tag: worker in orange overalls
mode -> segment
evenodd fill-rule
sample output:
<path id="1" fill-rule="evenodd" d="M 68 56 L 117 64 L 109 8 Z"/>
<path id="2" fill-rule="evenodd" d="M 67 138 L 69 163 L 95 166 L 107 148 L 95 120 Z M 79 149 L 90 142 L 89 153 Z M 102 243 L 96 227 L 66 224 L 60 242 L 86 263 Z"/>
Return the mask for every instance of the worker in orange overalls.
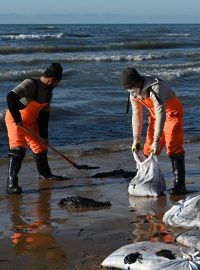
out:
<path id="1" fill-rule="evenodd" d="M 186 193 L 185 180 L 185 169 L 184 150 L 183 146 L 184 142 L 184 124 L 183 120 L 184 114 L 183 107 L 181 103 L 170 86 L 164 81 L 147 76 L 142 76 L 133 68 L 128 68 L 123 71 L 122 79 L 123 85 L 129 91 L 132 108 L 133 145 L 131 150 L 136 151 L 140 150 L 140 145 L 142 130 L 143 115 L 142 108 L 144 105 L 149 111 L 146 141 L 144 145 L 144 153 L 147 157 L 152 152 L 156 155 L 160 154 L 165 144 L 166 146 L 167 154 L 171 160 L 174 176 L 174 188 L 169 192 L 173 195 L 182 195 Z"/>
<path id="2" fill-rule="evenodd" d="M 40 179 L 47 180 L 47 179 L 54 180 L 62 180 L 62 177 L 52 174 L 48 164 L 47 153 L 47 147 L 40 142 L 39 140 L 34 138 L 21 128 L 25 126 L 45 140 L 48 141 L 48 127 L 50 103 L 53 95 L 53 88 L 57 86 L 61 79 L 63 68 L 59 63 L 52 63 L 43 73 L 40 78 L 29 78 L 24 80 L 8 93 L 7 98 L 8 109 L 5 118 L 8 134 L 10 151 L 9 152 L 9 165 L 7 183 L 7 194 L 17 194 L 22 192 L 22 188 L 18 184 L 18 178 L 17 176 L 21 168 L 22 161 L 25 156 L 27 146 L 29 145 L 33 153 L 33 154 L 39 174 Z"/>

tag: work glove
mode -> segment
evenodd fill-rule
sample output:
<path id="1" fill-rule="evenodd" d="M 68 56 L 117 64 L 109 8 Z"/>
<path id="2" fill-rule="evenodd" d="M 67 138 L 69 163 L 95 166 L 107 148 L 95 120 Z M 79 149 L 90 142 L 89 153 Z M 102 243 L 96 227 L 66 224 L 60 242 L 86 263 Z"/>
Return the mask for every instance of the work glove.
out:
<path id="1" fill-rule="evenodd" d="M 154 155 L 158 155 L 160 151 L 160 147 L 159 142 L 153 142 L 151 146 L 151 151 Z"/>
<path id="2" fill-rule="evenodd" d="M 140 143 L 134 143 L 133 141 L 132 148 L 132 152 L 136 151 L 137 153 L 140 149 Z"/>

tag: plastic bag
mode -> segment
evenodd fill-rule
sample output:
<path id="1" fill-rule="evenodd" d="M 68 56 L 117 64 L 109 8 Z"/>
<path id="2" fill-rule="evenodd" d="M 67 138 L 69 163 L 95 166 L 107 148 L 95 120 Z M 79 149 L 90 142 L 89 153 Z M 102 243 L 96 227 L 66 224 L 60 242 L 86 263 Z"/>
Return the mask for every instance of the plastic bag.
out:
<path id="1" fill-rule="evenodd" d="M 199 251 L 200 249 L 200 230 L 198 229 L 194 230 L 192 230 L 185 232 L 182 233 L 177 236 L 175 240 L 179 243 L 185 246 L 198 249 Z"/>
<path id="2" fill-rule="evenodd" d="M 113 267 L 121 269 L 132 270 L 159 270 L 163 269 L 170 270 L 196 270 L 200 269 L 200 257 L 199 252 L 195 249 L 191 249 L 170 244 L 167 244 L 159 242 L 153 242 L 145 241 L 143 242 L 139 242 L 132 244 L 124 246 L 117 250 L 111 254 L 102 262 L 101 266 L 106 267 Z"/>
<path id="3" fill-rule="evenodd" d="M 199 195 L 192 198 L 188 196 L 185 200 L 181 200 L 174 205 L 167 211 L 163 217 L 163 222 L 168 225 L 176 227 L 195 228 L 200 228 L 200 195 Z"/>
<path id="4" fill-rule="evenodd" d="M 136 162 L 137 173 L 136 175 L 131 181 L 128 188 L 128 191 L 130 195 L 139 196 L 152 196 L 156 197 L 163 193 L 164 192 L 166 188 L 166 184 L 162 173 L 159 166 L 157 156 L 151 154 L 147 159 L 142 152 L 133 152 L 133 155 Z"/>

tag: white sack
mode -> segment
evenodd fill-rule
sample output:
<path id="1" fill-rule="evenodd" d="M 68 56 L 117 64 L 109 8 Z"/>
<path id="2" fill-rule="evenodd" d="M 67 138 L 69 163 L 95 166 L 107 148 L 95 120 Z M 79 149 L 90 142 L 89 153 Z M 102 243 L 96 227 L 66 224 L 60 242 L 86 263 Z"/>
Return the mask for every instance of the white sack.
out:
<path id="1" fill-rule="evenodd" d="M 195 248 L 199 250 L 200 250 L 200 230 L 198 229 L 194 230 L 191 230 L 180 234 L 176 237 L 176 241 L 179 243 L 188 247 Z"/>
<path id="2" fill-rule="evenodd" d="M 131 181 L 128 188 L 128 191 L 130 195 L 139 196 L 152 196 L 156 197 L 163 193 L 165 191 L 166 187 L 165 181 L 159 166 L 158 160 L 156 155 L 151 154 L 147 159 L 142 152 L 137 153 L 135 152 L 134 151 L 133 155 L 136 162 L 137 173 L 136 175 Z"/>
<path id="3" fill-rule="evenodd" d="M 196 227 L 200 228 L 200 195 L 197 196 L 192 198 L 188 197 L 184 200 L 181 200 L 174 205 L 164 214 L 163 218 L 163 222 L 166 224 L 177 227 L 193 228 Z"/>
<path id="4" fill-rule="evenodd" d="M 104 267 L 108 267 L 112 268 L 113 267 L 121 269 L 132 270 L 159 270 L 163 269 L 172 270 L 195 270 L 200 269 L 200 260 L 199 251 L 194 249 L 190 249 L 170 244 L 155 242 L 143 241 L 145 242 L 139 242 L 121 247 L 121 248 L 114 252 L 110 255 L 100 264 Z M 125 263 L 124 260 L 131 253 L 137 257 L 139 257 L 132 263 Z M 156 255 L 157 252 L 167 255 L 167 257 L 161 256 Z M 192 258 L 193 255 L 193 262 L 188 258 Z M 170 259 L 169 255 L 174 257 Z"/>

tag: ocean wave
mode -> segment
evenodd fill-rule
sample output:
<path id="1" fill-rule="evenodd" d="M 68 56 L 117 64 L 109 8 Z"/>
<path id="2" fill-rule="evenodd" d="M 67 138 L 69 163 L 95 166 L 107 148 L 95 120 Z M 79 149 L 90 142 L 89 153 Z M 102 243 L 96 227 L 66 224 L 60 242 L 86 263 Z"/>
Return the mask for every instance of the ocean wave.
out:
<path id="1" fill-rule="evenodd" d="M 58 149 L 62 149 L 63 151 L 67 151 L 70 155 L 77 156 L 93 155 L 95 153 L 94 152 L 99 154 L 102 153 L 125 151 L 130 151 L 132 138 L 128 137 L 129 138 L 121 138 L 100 140 L 96 141 L 83 143 L 79 144 L 70 144 L 66 145 L 66 144 L 61 147 L 57 146 Z M 200 141 L 200 136 L 196 135 L 186 136 L 184 143 L 199 143 Z M 144 139 L 145 138 L 141 139 L 144 140 Z"/>
<path id="2" fill-rule="evenodd" d="M 190 77 L 191 76 L 200 75 L 200 61 L 195 62 L 186 63 L 180 64 L 151 64 L 151 69 L 152 73 L 159 77 L 171 80 L 182 77 L 186 76 Z M 43 71 L 42 69 L 30 69 L 26 68 L 28 69 L 14 70 L 0 71 L 0 81 L 4 80 L 11 81 L 18 81 L 26 78 L 27 77 L 35 77 L 40 76 Z M 108 61 L 138 61 L 138 63 L 145 60 L 154 58 L 150 55 L 143 55 L 131 56 L 127 56 L 119 57 L 120 56 L 100 57 L 83 57 L 82 61 Z M 149 63 L 143 63 L 142 66 L 144 70 L 149 70 Z M 69 69 L 69 70 L 64 71 L 63 75 L 71 75 L 74 71 Z M 68 57 L 67 59 L 57 59 L 57 61 L 62 61 L 62 63 L 71 61 L 70 60 Z M 76 61 L 72 57 L 72 61 Z M 78 58 L 77 60 L 79 61 L 82 59 Z"/>
<path id="3" fill-rule="evenodd" d="M 8 46 L 10 47 L 0 47 L 0 54 L 4 55 L 15 54 L 20 54 L 24 53 L 28 54 L 37 53 L 59 53 L 63 52 L 64 53 L 88 51 L 94 51 L 103 50 L 101 49 L 105 47 L 99 46 L 67 46 L 69 47 L 53 45 L 52 46 L 46 45 L 37 45 L 35 46 L 27 46 L 21 47 L 23 46 L 14 47 Z"/>
<path id="4" fill-rule="evenodd" d="M 130 55 L 132 54 L 124 55 L 117 54 L 115 55 L 105 55 L 101 53 L 101 55 L 93 54 L 87 54 L 83 55 L 79 54 L 69 54 L 57 53 L 56 56 L 47 54 L 48 55 L 42 54 L 44 55 L 32 54 L 29 56 L 24 57 L 24 55 L 20 56 L 18 56 L 19 54 L 14 55 L 16 56 L 10 55 L 0 55 L 0 64 L 10 63 L 27 64 L 25 65 L 39 63 L 42 61 L 40 60 L 47 61 L 55 61 L 55 57 L 56 57 L 56 61 L 65 63 L 72 62 L 114 62 L 135 61 L 143 61 L 148 60 L 161 59 L 166 58 L 167 60 L 169 56 L 164 54 L 154 54 L 150 53 L 148 54 L 144 54 Z"/>
<path id="5" fill-rule="evenodd" d="M 62 60 L 68 62 L 80 61 L 85 62 L 95 61 L 96 62 L 114 62 L 133 61 L 140 61 L 156 59 L 160 58 L 160 56 L 159 55 L 145 54 L 143 55 L 122 55 L 124 56 L 118 55 L 113 55 L 105 56 L 107 55 L 102 55 L 96 56 L 98 55 L 77 56 L 68 56 L 63 58 Z"/>
<path id="6" fill-rule="evenodd" d="M 131 140 L 131 138 L 126 138 L 124 139 L 106 140 L 90 142 L 86 143 L 76 144 L 70 144 L 66 145 L 66 144 L 61 147 L 57 146 L 57 149 L 59 149 L 65 152 L 66 150 L 69 155 L 75 156 L 74 157 L 90 155 L 94 155 L 94 153 L 98 153 L 99 154 L 103 153 L 114 152 L 130 150 Z"/>
<path id="7" fill-rule="evenodd" d="M 58 49 L 44 46 L 38 47 L 31 47 L 27 48 L 15 47 L 0 47 L 0 64 L 10 63 L 27 64 L 32 64 L 41 62 L 41 60 L 46 61 L 54 61 L 56 57 L 56 61 L 69 62 L 92 62 L 90 61 L 99 62 L 113 62 L 136 61 L 158 60 L 167 59 L 172 59 L 170 60 L 181 58 L 179 59 L 185 58 L 184 59 L 188 58 L 189 61 L 195 61 L 192 63 L 196 63 L 196 59 L 200 59 L 200 50 L 189 50 L 185 49 L 168 51 L 166 50 L 155 52 L 132 54 L 126 54 L 122 52 L 118 52 L 117 54 L 111 54 L 111 52 L 100 52 L 96 53 L 90 52 L 82 52 L 78 53 L 74 52 L 69 52 L 65 53 L 65 50 L 61 48 L 61 51 L 56 51 Z M 51 50 L 54 50 L 56 54 L 51 53 Z M 23 55 L 28 52 L 28 55 Z M 66 51 L 68 51 L 67 47 Z"/>
<path id="8" fill-rule="evenodd" d="M 43 71 L 44 70 L 9 70 L 11 71 L 0 72 L 0 80 L 3 81 L 1 80 L 15 81 L 22 80 L 28 77 L 35 77 L 40 76 Z"/>
<path id="9" fill-rule="evenodd" d="M 129 42 L 125 43 L 121 42 L 117 43 L 111 43 L 103 45 L 78 45 L 72 46 L 60 45 L 54 44 L 56 45 L 48 45 L 22 46 L 18 46 L 0 47 L 0 54 L 4 54 L 4 55 L 8 54 L 31 53 L 37 52 L 46 53 L 55 53 L 64 52 L 68 53 L 73 52 L 87 52 L 91 51 L 91 52 L 115 50 L 127 49 L 130 50 L 156 50 L 163 49 L 192 47 L 194 48 L 200 46 L 200 42 L 192 43 L 171 42 L 149 41 L 142 42 Z M 20 38 L 22 39 L 25 38 L 24 34 L 22 36 L 18 35 L 10 38 Z M 33 35 L 26 35 L 26 39 L 28 37 L 40 38 L 38 34 L 34 37 Z M 54 37 L 61 38 L 62 33 L 55 35 L 51 35 Z M 41 35 L 44 37 L 50 37 L 49 33 L 48 35 Z"/>
<path id="10" fill-rule="evenodd" d="M 191 61 L 193 62 L 178 63 L 170 64 L 172 63 L 166 64 L 151 64 L 151 68 L 155 68 L 156 69 L 160 68 L 164 68 L 168 70 L 172 69 L 173 70 L 182 70 L 180 69 L 186 70 L 188 69 L 189 71 L 192 67 L 192 71 L 193 69 L 194 71 L 199 69 L 200 65 L 200 61 Z"/>
<path id="11" fill-rule="evenodd" d="M 144 74 L 149 74 L 149 68 L 151 68 L 151 74 L 165 80 L 170 81 L 176 81 L 178 78 L 180 82 L 180 79 L 187 78 L 188 81 L 190 79 L 188 78 L 193 78 L 193 81 L 197 81 L 199 80 L 200 68 L 200 62 L 198 62 L 198 66 L 196 63 L 196 65 L 191 63 L 189 64 L 175 64 L 177 65 L 169 64 L 151 64 L 151 66 L 150 66 L 147 64 L 142 64 L 142 67 L 143 71 L 144 69 Z M 140 69 L 141 65 L 138 65 L 138 69 L 139 67 Z"/>
<path id="12" fill-rule="evenodd" d="M 191 36 L 191 34 L 189 33 L 170 33 L 165 35 L 170 36 L 176 36 L 180 37 L 183 36 L 184 37 Z"/>
<path id="13" fill-rule="evenodd" d="M 6 40 L 18 40 L 35 39 L 59 39 L 63 37 L 64 35 L 64 33 L 51 34 L 47 33 L 49 34 L 13 34 L 3 35 L 2 34 L 1 39 Z"/>
<path id="14" fill-rule="evenodd" d="M 124 151 L 130 151 L 132 138 L 130 136 L 130 138 L 110 139 L 112 140 L 106 139 L 108 140 L 102 140 L 90 142 L 79 144 L 73 145 L 73 144 L 60 147 L 58 146 L 57 148 L 63 151 L 67 151 L 70 155 L 77 156 L 93 155 L 95 153 L 94 152 L 99 154 L 104 153 L 108 153 Z M 185 143 L 199 143 L 200 141 L 200 137 L 193 135 L 195 136 L 189 136 L 189 137 L 185 139 Z"/>
<path id="15" fill-rule="evenodd" d="M 200 66 L 198 67 L 190 67 L 186 68 L 172 69 L 174 68 L 170 69 L 172 70 L 168 69 L 167 70 L 163 68 L 164 69 L 159 68 L 161 69 L 157 72 L 158 69 L 155 69 L 155 74 L 157 74 L 157 76 L 165 78 L 169 80 L 178 79 L 176 78 L 186 77 L 187 75 L 188 79 L 191 74 L 194 77 L 195 74 L 198 75 L 200 74 Z"/>
<path id="16" fill-rule="evenodd" d="M 200 57 L 200 51 L 190 51 L 186 50 L 176 51 L 176 50 L 171 52 L 167 51 L 138 54 L 133 55 L 131 54 L 121 54 L 119 51 L 119 54 L 113 54 L 111 55 L 102 53 L 96 54 L 98 53 L 78 53 L 80 54 L 72 53 L 68 53 L 66 54 L 62 52 L 58 53 L 57 51 L 56 55 L 48 53 L 44 54 L 33 53 L 25 56 L 23 55 L 21 56 L 18 54 L 13 55 L 9 54 L 5 56 L 4 54 L 0 55 L 0 64 L 10 63 L 27 64 L 25 65 L 32 64 L 36 64 L 42 61 L 55 61 L 56 57 L 56 61 L 65 63 L 72 62 L 115 62 L 136 61 L 136 62 L 152 60 L 175 59 L 186 57 L 191 61 L 194 57 L 194 62 L 186 62 L 185 66 L 199 65 L 199 61 L 195 61 Z M 183 64 L 170 64 L 167 66 L 180 66 L 184 67 Z M 12 48 L 9 49 L 12 50 Z"/>
<path id="17" fill-rule="evenodd" d="M 148 40 L 146 41 L 137 41 L 127 42 L 113 43 L 106 45 L 107 48 L 112 49 L 118 48 L 125 49 L 136 49 L 140 50 L 147 49 L 145 50 L 156 49 L 161 49 L 178 48 L 185 47 L 186 45 L 188 46 L 192 46 L 193 44 L 194 43 L 188 44 L 180 42 L 176 42 L 162 41 L 164 42 L 157 40 Z"/>
<path id="18" fill-rule="evenodd" d="M 12 81 L 16 81 L 23 80 L 28 77 L 40 77 L 44 70 L 40 69 L 28 69 L 26 70 L 12 70 L 1 72 L 0 73 L 0 81 L 5 81 L 3 80 Z M 72 73 L 72 70 L 65 70 L 63 73 L 63 75 L 70 74 Z"/>
<path id="19" fill-rule="evenodd" d="M 66 56 L 62 54 L 60 56 L 56 54 L 56 61 L 64 63 L 77 62 L 90 62 L 88 61 L 95 62 L 134 62 L 135 65 L 139 67 L 143 61 L 142 66 L 144 72 L 149 70 L 149 64 L 148 60 L 153 60 L 170 59 L 169 54 L 164 55 L 156 54 L 149 54 L 127 55 L 122 55 L 98 56 L 92 55 L 72 56 Z M 173 79 L 182 77 L 186 76 L 190 77 L 190 76 L 194 77 L 200 74 L 200 61 L 191 61 L 180 63 L 168 63 L 163 62 L 159 63 L 158 61 L 151 63 L 151 69 L 152 73 L 163 78 L 169 79 Z M 0 58 L 0 63 L 8 63 L 8 64 L 15 63 L 26 65 L 28 69 L 9 69 L 0 71 L 0 80 L 17 81 L 25 78 L 26 77 L 32 77 L 41 75 L 42 69 L 33 69 L 28 66 L 32 64 L 40 64 L 42 59 L 44 63 L 45 62 L 54 61 L 55 59 L 53 55 L 46 58 L 34 59 L 30 58 L 28 59 L 26 58 L 18 60 L 15 59 L 11 59 L 11 63 L 7 58 L 7 62 L 2 58 Z M 69 71 L 64 71 L 64 74 L 71 75 L 71 71 L 67 70 Z"/>
<path id="20" fill-rule="evenodd" d="M 132 55 L 131 54 L 123 55 L 117 54 L 119 55 L 96 55 L 98 54 L 92 55 L 82 55 L 84 56 L 78 55 L 63 55 L 62 60 L 63 61 L 69 62 L 78 61 L 85 61 L 110 62 L 114 62 L 135 61 L 156 60 L 170 59 L 181 58 L 185 57 L 197 59 L 197 57 L 200 57 L 200 52 L 196 51 L 197 52 L 191 51 L 174 52 L 164 51 L 166 52 L 152 53 L 147 53 Z M 198 61 L 194 61 L 194 62 L 183 64 L 179 64 L 173 65 L 175 64 L 169 64 L 169 66 L 184 66 L 182 67 L 194 66 L 198 65 L 200 62 Z"/>

